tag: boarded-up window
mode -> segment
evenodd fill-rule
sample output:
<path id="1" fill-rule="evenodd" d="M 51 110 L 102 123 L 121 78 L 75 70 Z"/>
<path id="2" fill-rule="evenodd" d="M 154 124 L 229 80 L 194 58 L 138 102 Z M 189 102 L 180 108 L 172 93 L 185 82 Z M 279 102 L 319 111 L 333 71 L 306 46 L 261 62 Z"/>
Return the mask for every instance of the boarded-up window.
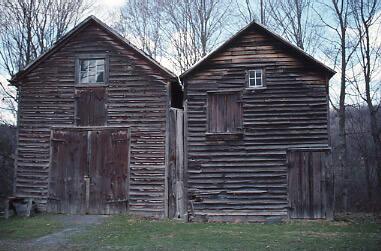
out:
<path id="1" fill-rule="evenodd" d="M 88 87 L 84 88 L 80 88 L 76 90 L 76 115 L 77 125 L 82 126 L 101 126 L 106 124 L 107 113 L 106 108 L 106 92 L 104 87 Z"/>
<path id="2" fill-rule="evenodd" d="M 219 133 L 240 132 L 242 128 L 242 117 L 240 97 L 240 92 L 236 92 L 232 93 L 208 93 L 208 131 L 212 133 Z"/>

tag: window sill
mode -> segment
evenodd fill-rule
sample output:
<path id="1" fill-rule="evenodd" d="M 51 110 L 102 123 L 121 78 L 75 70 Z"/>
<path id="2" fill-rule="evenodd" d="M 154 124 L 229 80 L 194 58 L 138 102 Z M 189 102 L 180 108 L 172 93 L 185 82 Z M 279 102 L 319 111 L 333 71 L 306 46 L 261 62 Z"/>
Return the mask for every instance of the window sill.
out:
<path id="1" fill-rule="evenodd" d="M 261 86 L 263 87 L 246 87 L 245 89 L 249 91 L 264 90 L 268 88 L 265 86 Z"/>
<path id="2" fill-rule="evenodd" d="M 239 140 L 243 138 L 243 132 L 237 132 L 219 133 L 211 133 L 209 132 L 205 134 L 205 135 L 208 140 Z"/>

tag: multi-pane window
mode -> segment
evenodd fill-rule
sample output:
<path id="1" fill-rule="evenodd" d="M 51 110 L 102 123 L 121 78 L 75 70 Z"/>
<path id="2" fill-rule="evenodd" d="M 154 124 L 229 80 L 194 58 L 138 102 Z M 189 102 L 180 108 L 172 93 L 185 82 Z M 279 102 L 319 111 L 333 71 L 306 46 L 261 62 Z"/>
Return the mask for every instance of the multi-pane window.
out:
<path id="1" fill-rule="evenodd" d="M 254 88 L 263 87 L 264 85 L 264 81 L 263 70 L 261 69 L 256 69 L 254 70 L 249 70 L 248 75 L 248 83 L 250 88 Z"/>
<path id="2" fill-rule="evenodd" d="M 242 117 L 240 97 L 240 93 L 236 92 L 237 93 L 208 93 L 208 131 L 211 133 L 223 133 L 240 132 L 242 128 Z"/>
<path id="3" fill-rule="evenodd" d="M 79 83 L 82 84 L 90 84 L 101 83 L 105 83 L 105 59 L 80 59 L 79 62 Z"/>

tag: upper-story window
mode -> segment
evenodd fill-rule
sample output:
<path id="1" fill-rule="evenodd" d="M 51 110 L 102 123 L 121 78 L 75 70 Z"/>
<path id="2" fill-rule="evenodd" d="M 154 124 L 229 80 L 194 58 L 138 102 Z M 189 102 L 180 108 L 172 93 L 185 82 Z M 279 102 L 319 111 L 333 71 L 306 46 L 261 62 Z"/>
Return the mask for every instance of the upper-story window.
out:
<path id="1" fill-rule="evenodd" d="M 249 70 L 248 73 L 248 86 L 249 88 L 253 88 L 264 87 L 265 86 L 264 81 L 264 70 L 260 69 L 255 69 L 253 70 Z"/>
<path id="2" fill-rule="evenodd" d="M 108 81 L 108 72 L 109 68 L 108 66 L 109 58 L 107 54 L 81 54 L 76 57 L 76 70 L 75 72 L 76 84 L 83 87 L 85 86 L 102 85 L 106 85 Z"/>
<path id="3" fill-rule="evenodd" d="M 101 83 L 105 83 L 105 60 L 104 58 L 100 59 L 79 59 L 80 68 L 79 75 L 79 83 L 82 84 L 90 84 Z"/>

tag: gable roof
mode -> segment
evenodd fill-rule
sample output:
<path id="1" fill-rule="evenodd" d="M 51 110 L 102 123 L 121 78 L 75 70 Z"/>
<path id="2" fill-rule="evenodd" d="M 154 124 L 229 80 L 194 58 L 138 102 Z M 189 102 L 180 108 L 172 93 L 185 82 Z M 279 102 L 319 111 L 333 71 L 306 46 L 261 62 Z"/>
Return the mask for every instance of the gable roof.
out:
<path id="1" fill-rule="evenodd" d="M 143 51 L 139 49 L 128 40 L 121 35 L 113 29 L 94 16 L 92 14 L 76 26 L 66 34 L 54 43 L 49 49 L 34 60 L 13 76 L 9 83 L 16 85 L 19 80 L 27 74 L 34 69 L 42 62 L 47 58 L 54 53 L 65 44 L 76 34 L 81 31 L 91 23 L 95 23 L 102 28 L 109 34 L 115 38 L 120 41 L 127 47 L 131 49 L 136 52 L 150 63 L 156 68 L 166 75 L 170 79 L 175 79 L 178 77 L 173 73 L 167 69 Z"/>
<path id="2" fill-rule="evenodd" d="M 253 21 L 247 25 L 226 41 L 214 50 L 207 55 L 202 58 L 191 67 L 180 75 L 179 77 L 182 78 L 186 77 L 197 69 L 212 57 L 218 53 L 223 50 L 237 39 L 243 34 L 252 29 L 257 29 L 263 32 L 267 35 L 271 37 L 280 42 L 284 46 L 294 53 L 320 68 L 331 78 L 336 72 L 332 69 L 310 55 L 300 48 L 294 45 L 279 35 L 271 31 L 266 27 L 254 21 Z"/>

